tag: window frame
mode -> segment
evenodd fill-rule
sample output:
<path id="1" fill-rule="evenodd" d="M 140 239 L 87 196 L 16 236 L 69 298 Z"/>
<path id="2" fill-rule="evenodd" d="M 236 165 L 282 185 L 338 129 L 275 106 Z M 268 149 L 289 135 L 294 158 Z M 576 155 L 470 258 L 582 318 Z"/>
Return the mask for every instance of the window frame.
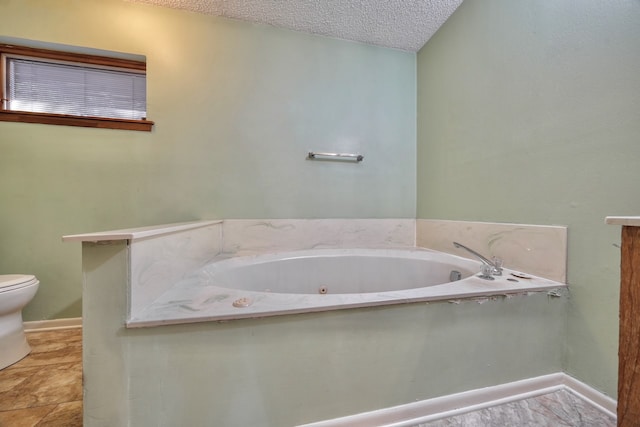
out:
<path id="1" fill-rule="evenodd" d="M 151 131 L 155 122 L 148 120 L 134 120 L 100 117 L 82 116 L 48 113 L 15 111 L 6 109 L 7 94 L 6 71 L 6 55 L 13 57 L 20 56 L 53 61 L 60 61 L 82 65 L 92 65 L 104 67 L 113 67 L 119 69 L 146 73 L 146 62 L 118 58 L 60 51 L 5 44 L 0 44 L 0 121 L 10 122 L 33 123 L 100 128 L 142 131 Z"/>

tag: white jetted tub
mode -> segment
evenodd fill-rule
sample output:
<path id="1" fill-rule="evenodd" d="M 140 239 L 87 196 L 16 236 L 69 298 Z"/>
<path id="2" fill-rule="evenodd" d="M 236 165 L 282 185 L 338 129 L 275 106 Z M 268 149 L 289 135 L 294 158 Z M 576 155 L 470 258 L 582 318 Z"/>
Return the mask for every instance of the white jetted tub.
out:
<path id="1" fill-rule="evenodd" d="M 129 327 L 136 327 L 218 320 L 226 320 L 394 304 L 487 297 L 549 290 L 565 286 L 557 282 L 510 270 L 505 268 L 502 275 L 489 280 L 478 277 L 481 262 L 427 249 L 412 248 L 408 249 L 315 249 L 234 257 L 210 263 L 177 283 L 142 311 L 133 314 L 127 323 Z"/>

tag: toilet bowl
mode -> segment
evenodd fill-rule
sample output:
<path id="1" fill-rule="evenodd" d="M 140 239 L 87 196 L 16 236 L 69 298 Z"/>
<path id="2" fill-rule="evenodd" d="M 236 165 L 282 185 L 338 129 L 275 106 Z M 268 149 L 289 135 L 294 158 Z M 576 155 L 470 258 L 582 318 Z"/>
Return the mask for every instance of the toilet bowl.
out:
<path id="1" fill-rule="evenodd" d="M 40 282 L 32 275 L 0 275 L 0 370 L 24 358 L 31 350 L 26 338 L 24 331 L 22 317 L 22 310 L 31 300 L 35 296 Z"/>

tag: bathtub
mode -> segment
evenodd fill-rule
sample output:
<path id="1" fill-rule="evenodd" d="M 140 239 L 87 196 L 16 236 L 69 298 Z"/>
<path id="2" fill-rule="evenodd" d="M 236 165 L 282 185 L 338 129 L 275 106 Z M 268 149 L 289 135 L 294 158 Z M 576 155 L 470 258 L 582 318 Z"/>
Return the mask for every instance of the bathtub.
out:
<path id="1" fill-rule="evenodd" d="M 412 246 L 417 236 L 410 224 L 393 220 L 295 220 L 267 221 L 232 220 L 178 224 L 67 236 L 65 240 L 82 240 L 85 425 L 194 425 L 208 419 L 212 425 L 297 425 L 385 408 L 395 408 L 402 404 L 563 370 L 563 326 L 568 299 L 552 296 L 566 292 L 562 283 L 522 274 L 518 278 L 509 271 L 490 282 L 476 277 L 481 267 L 478 262 Z M 506 267 L 520 259 L 541 261 L 540 250 L 554 245 L 516 244 L 522 251 L 519 256 L 505 259 Z M 482 251 L 484 247 L 454 233 L 446 241 L 455 239 Z M 461 280 L 448 282 L 452 264 L 461 274 Z M 295 276 L 279 281 L 278 276 L 291 270 Z M 323 278 L 349 278 L 339 283 L 319 279 Z M 446 266 L 432 282 L 438 264 Z M 378 290 L 363 286 L 378 280 Z M 456 250 L 450 243 L 441 247 Z M 413 411 L 405 420 L 419 415 Z"/>
<path id="2" fill-rule="evenodd" d="M 448 300 L 453 302 L 473 298 L 479 299 L 520 293 L 548 291 L 566 285 L 553 281 L 505 268 L 502 276 L 495 276 L 494 281 L 478 277 L 480 262 L 440 252 L 415 247 L 406 249 L 317 249 L 236 256 L 211 262 L 182 279 L 144 309 L 131 315 L 127 322 L 127 327 L 142 327 L 208 321 L 219 321 L 383 305 Z"/>

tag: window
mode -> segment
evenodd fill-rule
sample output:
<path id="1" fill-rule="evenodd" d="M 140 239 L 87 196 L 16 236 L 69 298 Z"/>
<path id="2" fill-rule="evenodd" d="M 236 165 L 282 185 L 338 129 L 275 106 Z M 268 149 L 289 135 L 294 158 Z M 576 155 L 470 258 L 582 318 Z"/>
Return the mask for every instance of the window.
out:
<path id="1" fill-rule="evenodd" d="M 1 72 L 2 83 L 0 93 L 2 100 L 0 111 L 0 121 L 7 121 L 121 129 L 150 131 L 154 123 L 146 119 L 146 63 L 123 59 L 0 44 Z"/>

